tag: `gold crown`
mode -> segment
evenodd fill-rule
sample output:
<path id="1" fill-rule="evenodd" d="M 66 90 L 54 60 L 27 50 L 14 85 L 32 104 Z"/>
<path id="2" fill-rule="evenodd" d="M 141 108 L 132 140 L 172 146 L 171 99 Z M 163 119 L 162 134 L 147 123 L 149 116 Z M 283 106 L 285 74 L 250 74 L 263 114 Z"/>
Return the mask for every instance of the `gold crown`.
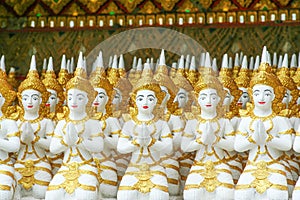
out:
<path id="1" fill-rule="evenodd" d="M 110 83 L 111 83 L 114 87 L 115 83 L 116 85 L 119 79 L 120 78 L 118 69 L 112 68 L 113 69 L 109 70 L 108 75 L 108 79 Z"/>
<path id="2" fill-rule="evenodd" d="M 249 70 L 247 69 L 242 68 L 239 72 L 237 78 L 236 76 L 235 81 L 238 87 L 242 87 L 246 88 L 248 87 L 251 80 Z"/>
<path id="3" fill-rule="evenodd" d="M 58 79 L 57 79 L 60 84 L 61 84 L 64 89 L 65 87 L 65 86 L 70 79 L 70 75 L 66 69 L 61 69 L 58 75 Z"/>
<path id="4" fill-rule="evenodd" d="M 94 88 L 101 88 L 105 89 L 109 97 L 109 98 L 113 98 L 113 85 L 109 82 L 105 76 L 105 75 L 101 69 L 102 68 L 97 68 L 96 71 L 95 76 L 91 79 L 90 80 L 91 83 Z"/>
<path id="5" fill-rule="evenodd" d="M 8 110 L 8 107 L 11 106 L 12 103 L 15 99 L 17 94 L 16 93 L 11 87 L 11 85 L 4 79 L 0 78 L 0 83 L 1 87 L 0 88 L 0 92 L 5 99 L 4 103 L 1 109 L 5 117 L 7 117 L 6 114 Z"/>
<path id="6" fill-rule="evenodd" d="M 155 75 L 154 74 L 154 79 L 156 80 L 159 85 L 164 86 L 166 87 L 171 95 L 172 96 L 176 95 L 178 91 L 178 89 L 172 80 L 168 75 L 168 71 L 167 66 L 163 65 L 162 65 L 160 66 L 159 66 Z"/>
<path id="7" fill-rule="evenodd" d="M 216 77 L 212 75 L 208 74 L 204 76 L 200 76 L 199 80 L 198 81 L 195 85 L 194 90 L 195 94 L 197 94 L 198 95 L 200 91 L 210 88 L 215 89 L 217 90 L 218 94 L 221 98 L 223 100 L 225 96 L 225 92 L 222 84 L 217 77 Z"/>
<path id="8" fill-rule="evenodd" d="M 39 78 L 39 76 L 37 70 L 30 70 L 27 75 L 26 79 L 22 81 L 18 89 L 18 93 L 19 105 L 22 106 L 22 102 L 21 93 L 26 90 L 33 89 L 31 90 L 35 90 L 41 93 L 42 102 L 40 106 L 39 114 L 44 116 L 48 114 L 47 112 L 47 108 L 45 107 L 45 103 L 47 102 L 50 95 L 42 81 Z"/>

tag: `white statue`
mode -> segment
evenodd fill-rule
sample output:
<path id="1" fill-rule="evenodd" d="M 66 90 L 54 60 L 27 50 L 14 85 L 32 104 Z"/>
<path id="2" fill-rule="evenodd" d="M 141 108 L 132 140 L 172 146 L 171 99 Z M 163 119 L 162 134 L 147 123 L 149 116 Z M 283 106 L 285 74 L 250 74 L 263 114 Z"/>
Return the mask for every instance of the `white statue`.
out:
<path id="1" fill-rule="evenodd" d="M 118 143 L 118 151 L 125 154 L 132 153 L 130 163 L 121 181 L 118 192 L 117 198 L 120 200 L 143 199 L 160 200 L 169 199 L 167 175 L 165 168 L 160 165 L 162 156 L 172 151 L 172 135 L 167 123 L 159 119 L 160 115 L 156 114 L 157 109 L 164 98 L 164 94 L 157 83 L 153 81 L 152 72 L 147 63 L 143 72 L 142 77 L 135 86 L 131 98 L 132 104 L 131 115 L 132 119 L 125 122 Z"/>
<path id="2" fill-rule="evenodd" d="M 249 110 L 248 116 L 242 118 L 237 133 L 235 143 L 235 150 L 239 152 L 249 151 L 248 162 L 236 186 L 235 197 L 236 200 L 265 199 L 289 199 L 287 179 L 287 172 L 283 163 L 284 157 L 284 152 L 290 150 L 292 145 L 292 127 L 287 118 L 278 116 L 279 111 L 277 106 L 282 100 L 284 93 L 284 89 L 275 75 L 271 73 L 270 65 L 267 62 L 267 51 L 264 47 L 261 64 L 259 70 L 253 77 L 250 82 L 251 94 L 253 101 L 253 108 Z"/>
<path id="3" fill-rule="evenodd" d="M 233 199 L 234 193 L 234 184 L 230 168 L 227 164 L 226 156 L 227 156 L 225 151 L 233 151 L 234 132 L 233 128 L 229 120 L 222 117 L 222 104 L 225 94 L 223 87 L 219 80 L 208 72 L 202 76 L 194 87 L 195 93 L 200 109 L 200 113 L 193 118 L 188 120 L 185 128 L 181 145 L 182 150 L 188 152 L 196 151 L 196 156 L 186 181 L 183 194 L 183 198 L 189 200 L 195 200 L 200 198 L 207 199 L 214 199 L 218 200 L 225 199 Z M 208 54 L 206 57 L 205 66 L 211 66 Z"/>
<path id="4" fill-rule="evenodd" d="M 20 85 L 18 89 L 19 96 L 19 104 L 20 106 L 17 124 L 19 128 L 21 145 L 18 154 L 16 162 L 14 166 L 16 171 L 16 178 L 19 184 L 18 184 L 16 192 L 18 196 L 31 196 L 36 199 L 41 199 L 45 198 L 45 194 L 48 186 L 52 178 L 52 168 L 46 156 L 46 151 L 48 151 L 54 128 L 52 121 L 45 118 L 48 113 L 46 109 L 45 104 L 49 96 L 49 94 L 39 78 L 35 63 L 35 57 L 33 54 L 30 67 L 27 77 Z"/>
<path id="5" fill-rule="evenodd" d="M 94 78 L 90 80 L 94 89 L 97 93 L 97 95 L 93 102 L 93 106 L 95 110 L 95 114 L 94 119 L 99 120 L 101 124 L 102 131 L 104 134 L 104 146 L 102 152 L 93 154 L 94 159 L 100 171 L 100 178 L 101 176 L 100 186 L 99 190 L 102 196 L 108 198 L 116 198 L 117 194 L 117 187 L 118 183 L 117 168 L 116 163 L 113 157 L 113 151 L 115 151 L 117 147 L 118 140 L 121 129 L 119 122 L 117 118 L 112 117 L 112 111 L 111 104 L 114 92 L 113 87 L 106 78 L 102 66 L 98 64 L 96 70 Z"/>
<path id="6" fill-rule="evenodd" d="M 50 182 L 45 200 L 70 199 L 83 199 L 96 200 L 99 198 L 98 189 L 100 180 L 99 175 L 99 170 L 94 161 L 92 154 L 101 152 L 103 148 L 103 133 L 101 129 L 101 124 L 96 120 L 90 119 L 92 102 L 95 96 L 94 89 L 86 78 L 86 72 L 83 66 L 83 61 L 82 54 L 80 54 L 77 67 L 74 78 L 70 79 L 66 85 L 67 101 L 68 110 L 56 126 L 50 146 L 50 152 L 54 154 L 64 153 L 63 163 L 61 167 Z"/>
<path id="7" fill-rule="evenodd" d="M 1 88 L 0 89 L 0 147 L 0 173 L 1 171 L 0 178 L 0 198 L 5 200 L 9 200 L 13 199 L 14 191 L 15 186 L 16 188 L 16 182 L 14 177 L 15 173 L 15 169 L 14 169 L 12 161 L 11 161 L 9 153 L 14 153 L 18 151 L 20 147 L 19 132 L 16 122 L 7 118 L 7 114 L 9 107 L 16 97 L 16 94 L 6 80 L 1 78 L 0 81 Z"/>

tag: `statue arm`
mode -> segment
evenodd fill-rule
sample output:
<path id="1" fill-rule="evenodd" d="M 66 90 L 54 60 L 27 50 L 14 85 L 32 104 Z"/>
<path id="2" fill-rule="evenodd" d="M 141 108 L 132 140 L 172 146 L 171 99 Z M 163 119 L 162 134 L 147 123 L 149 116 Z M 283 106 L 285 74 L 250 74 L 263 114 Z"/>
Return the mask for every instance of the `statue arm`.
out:
<path id="1" fill-rule="evenodd" d="M 54 125 L 52 121 L 47 119 L 46 126 L 46 132 L 44 136 L 44 137 L 35 136 L 35 137 L 33 141 L 36 145 L 46 150 L 48 150 L 50 146 L 51 141 L 53 134 L 54 129 Z"/>
<path id="2" fill-rule="evenodd" d="M 161 135 L 159 139 L 157 141 L 156 139 L 152 137 L 152 138 L 149 145 L 148 146 L 149 149 L 153 151 L 160 151 L 168 154 L 169 153 L 173 150 L 173 144 L 172 140 L 173 136 L 172 135 L 169 127 L 167 123 L 164 123 L 161 131 Z"/>
<path id="3" fill-rule="evenodd" d="M 278 122 L 275 121 L 275 123 L 280 124 L 278 134 L 277 132 L 277 136 L 272 136 L 269 132 L 267 139 L 267 143 L 265 144 L 269 147 L 280 150 L 281 151 L 287 151 L 291 149 L 292 147 L 292 135 L 294 134 L 294 130 L 288 118 L 280 117 L 278 117 Z"/>
<path id="4" fill-rule="evenodd" d="M 109 148 L 114 149 L 118 148 L 117 147 L 119 137 L 121 130 L 120 124 L 116 118 L 108 118 L 107 121 L 107 129 L 104 131 L 108 131 L 108 137 L 106 134 L 104 140 L 105 140 L 105 144 L 107 144 Z"/>
<path id="5" fill-rule="evenodd" d="M 190 121 L 191 120 L 187 121 L 182 137 L 181 145 L 181 149 L 185 152 L 192 152 L 200 149 L 204 145 L 201 140 L 201 138 L 196 138 L 193 129 L 192 131 L 192 127 L 195 128 L 195 124 Z"/>
<path id="6" fill-rule="evenodd" d="M 300 132 L 299 128 L 296 132 L 296 133 L 293 145 L 293 150 L 297 152 L 298 153 L 300 153 L 300 134 L 299 130 Z"/>
<path id="7" fill-rule="evenodd" d="M 129 132 L 130 128 L 129 122 L 126 122 L 123 127 L 122 131 L 121 131 L 119 140 L 117 145 L 117 149 L 119 153 L 125 154 L 130 153 L 135 151 L 140 148 L 139 147 L 136 143 L 134 139 L 133 141 L 132 138 L 128 132 Z"/>
<path id="8" fill-rule="evenodd" d="M 17 126 L 15 122 L 16 121 L 9 120 L 4 121 L 7 122 L 7 133 L 5 138 L 1 138 L 0 141 L 0 149 L 7 152 L 16 152 L 19 150 L 20 146 L 19 131 Z"/>
<path id="9" fill-rule="evenodd" d="M 98 153 L 102 151 L 104 146 L 103 137 L 101 133 L 100 132 L 97 134 L 95 134 L 88 138 L 82 138 L 80 137 L 77 142 L 79 148 L 85 149 L 90 152 L 94 153 Z"/>
<path id="10" fill-rule="evenodd" d="M 61 120 L 57 125 L 54 131 L 54 133 L 51 141 L 50 146 L 49 148 L 51 153 L 56 154 L 57 154 L 61 153 L 65 151 L 69 148 L 67 144 L 65 142 L 63 136 L 62 129 L 63 123 Z"/>
<path id="11" fill-rule="evenodd" d="M 257 145 L 252 137 L 252 135 L 248 133 L 248 132 L 245 127 L 247 124 L 245 119 L 242 119 L 242 120 L 236 133 L 234 144 L 234 149 L 238 152 L 244 152 L 251 149 L 255 148 Z"/>
<path id="12" fill-rule="evenodd" d="M 222 149 L 229 151 L 233 151 L 234 149 L 234 143 L 235 135 L 234 130 L 232 125 L 228 119 L 225 119 L 224 126 L 224 130 L 225 130 L 223 135 L 220 139 L 216 144 L 216 146 Z"/>

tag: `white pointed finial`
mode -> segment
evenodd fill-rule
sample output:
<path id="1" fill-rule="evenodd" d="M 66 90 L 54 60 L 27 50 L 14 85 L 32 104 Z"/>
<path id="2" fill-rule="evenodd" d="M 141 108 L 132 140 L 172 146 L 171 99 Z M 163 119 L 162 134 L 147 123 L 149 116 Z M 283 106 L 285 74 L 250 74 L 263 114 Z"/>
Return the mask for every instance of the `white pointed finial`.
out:
<path id="1" fill-rule="evenodd" d="M 32 71 L 37 70 L 36 67 L 36 62 L 35 55 L 32 55 L 30 66 L 30 70 L 28 71 Z"/>
<path id="2" fill-rule="evenodd" d="M 146 61 L 146 63 L 150 64 L 150 58 L 147 58 Z"/>
<path id="3" fill-rule="evenodd" d="M 214 72 L 218 72 L 217 62 L 216 58 L 213 58 L 212 63 L 212 69 Z"/>
<path id="4" fill-rule="evenodd" d="M 113 57 L 111 55 L 109 58 L 108 68 L 110 68 L 112 65 L 113 61 Z"/>
<path id="5" fill-rule="evenodd" d="M 83 67 L 86 72 L 87 69 L 87 62 L 86 57 L 84 57 L 83 62 Z"/>
<path id="6" fill-rule="evenodd" d="M 201 53 L 200 62 L 200 66 L 203 67 L 204 67 L 205 63 L 205 56 L 206 54 L 205 53 Z"/>
<path id="7" fill-rule="evenodd" d="M 162 49 L 161 52 L 159 60 L 159 66 L 161 66 L 165 65 L 165 58 L 164 49 Z"/>
<path id="8" fill-rule="evenodd" d="M 47 68 L 47 60 L 48 59 L 44 58 L 43 63 L 43 70 L 45 70 L 46 72 Z"/>
<path id="9" fill-rule="evenodd" d="M 268 62 L 267 58 L 268 60 L 267 55 L 268 57 L 267 52 L 267 48 L 265 45 L 263 48 L 261 60 L 261 63 L 266 63 Z"/>
<path id="10" fill-rule="evenodd" d="M 224 54 L 222 59 L 222 63 L 221 68 L 229 68 L 228 63 L 228 55 L 226 54 Z"/>
<path id="11" fill-rule="evenodd" d="M 132 65 L 132 69 L 136 69 L 137 67 L 137 58 L 138 57 L 134 56 Z"/>
<path id="12" fill-rule="evenodd" d="M 245 55 L 243 56 L 242 65 L 242 69 L 248 69 L 248 65 L 247 56 Z"/>
<path id="13" fill-rule="evenodd" d="M 207 52 L 205 56 L 205 62 L 204 67 L 209 68 L 211 68 L 211 61 L 209 52 Z"/>
<path id="14" fill-rule="evenodd" d="M 184 69 L 184 57 L 182 54 L 179 61 L 178 69 Z"/>
<path id="15" fill-rule="evenodd" d="M 11 67 L 9 73 L 14 73 L 15 72 L 15 68 L 13 67 Z"/>
<path id="16" fill-rule="evenodd" d="M 96 66 L 97 67 L 104 68 L 103 58 L 103 54 L 102 51 L 100 51 L 98 56 L 98 60 Z"/>
<path id="17" fill-rule="evenodd" d="M 67 69 L 66 66 L 66 58 L 65 54 L 63 54 L 61 62 L 61 69 Z"/>
<path id="18" fill-rule="evenodd" d="M 151 57 L 150 62 L 150 67 L 153 68 L 154 68 L 154 61 L 153 57 Z"/>
<path id="19" fill-rule="evenodd" d="M 137 71 L 142 71 L 142 60 L 140 57 L 138 60 L 137 67 Z"/>
<path id="20" fill-rule="evenodd" d="M 240 66 L 239 58 L 239 54 L 237 52 L 235 55 L 234 67 Z"/>
<path id="21" fill-rule="evenodd" d="M 232 57 L 229 57 L 229 59 L 228 63 L 229 69 L 232 69 L 233 67 L 233 61 Z"/>
<path id="22" fill-rule="evenodd" d="M 285 52 L 283 60 L 282 65 L 281 67 L 284 68 L 288 68 L 288 54 L 286 53 Z"/>
<path id="23" fill-rule="evenodd" d="M 146 62 L 145 64 L 144 62 L 144 66 L 143 70 L 151 70 L 150 64 Z"/>
<path id="24" fill-rule="evenodd" d="M 251 70 L 251 72 L 254 68 L 254 58 L 252 55 L 250 58 L 249 70 Z"/>
<path id="25" fill-rule="evenodd" d="M 71 57 L 70 68 L 71 73 L 74 73 L 75 65 L 74 61 L 74 57 Z"/>
<path id="26" fill-rule="evenodd" d="M 261 56 L 257 55 L 255 61 L 254 70 L 258 70 L 260 62 L 260 57 Z"/>
<path id="27" fill-rule="evenodd" d="M 190 68 L 189 66 L 190 70 L 196 70 L 196 65 L 195 56 L 192 56 L 190 63 Z"/>
<path id="28" fill-rule="evenodd" d="M 185 69 L 189 69 L 190 65 L 190 57 L 189 53 L 186 57 L 185 66 L 184 67 Z"/>
<path id="29" fill-rule="evenodd" d="M 123 59 L 123 54 L 121 54 L 119 59 L 119 63 L 118 68 L 121 69 L 125 69 L 124 58 Z"/>
<path id="30" fill-rule="evenodd" d="M 81 51 L 80 51 L 77 63 L 77 68 L 84 68 L 83 54 Z"/>
<path id="31" fill-rule="evenodd" d="M 298 67 L 300 67 L 300 53 L 299 51 L 298 60 Z"/>
<path id="32" fill-rule="evenodd" d="M 6 70 L 5 61 L 5 57 L 3 54 L 1 57 L 0 66 L 1 70 L 5 72 Z"/>
<path id="33" fill-rule="evenodd" d="M 54 71 L 53 64 L 53 59 L 54 58 L 50 57 L 48 63 L 47 72 L 51 72 Z"/>
<path id="34" fill-rule="evenodd" d="M 243 57 L 244 55 L 242 51 L 241 50 L 239 57 L 239 63 L 242 63 Z"/>
<path id="35" fill-rule="evenodd" d="M 290 68 L 297 68 L 296 58 L 296 54 L 293 54 L 291 59 Z"/>
<path id="36" fill-rule="evenodd" d="M 112 67 L 113 69 L 117 69 L 118 68 L 118 64 L 117 55 L 114 55 L 113 60 Z"/>
<path id="37" fill-rule="evenodd" d="M 282 65 L 283 58 L 281 54 L 279 57 L 278 66 L 279 69 L 280 67 L 281 69 Z"/>
<path id="38" fill-rule="evenodd" d="M 277 53 L 275 51 L 273 54 L 273 66 L 277 66 Z"/>
<path id="39" fill-rule="evenodd" d="M 177 63 L 175 62 L 172 63 L 172 68 L 175 69 L 177 69 Z"/>
<path id="40" fill-rule="evenodd" d="M 67 68 L 69 74 L 72 73 L 71 69 L 72 71 L 70 63 L 71 62 L 69 58 L 67 61 L 67 66 L 66 64 Z"/>

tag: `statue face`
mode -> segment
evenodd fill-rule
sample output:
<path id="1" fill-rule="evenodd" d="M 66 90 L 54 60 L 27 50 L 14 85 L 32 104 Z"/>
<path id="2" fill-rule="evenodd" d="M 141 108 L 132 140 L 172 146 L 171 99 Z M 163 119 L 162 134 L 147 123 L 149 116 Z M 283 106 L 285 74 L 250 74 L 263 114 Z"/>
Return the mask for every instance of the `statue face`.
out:
<path id="1" fill-rule="evenodd" d="M 287 105 L 290 103 L 292 99 L 291 92 L 290 90 L 286 89 L 286 92 L 283 98 L 282 103 L 286 104 Z"/>
<path id="2" fill-rule="evenodd" d="M 205 89 L 199 92 L 198 98 L 198 102 L 200 106 L 201 110 L 202 111 L 209 112 L 216 111 L 216 108 L 220 100 L 220 98 L 216 90 L 215 89 L 207 88 L 209 89 Z"/>
<path id="3" fill-rule="evenodd" d="M 24 90 L 21 94 L 22 100 L 22 104 L 24 108 L 25 111 L 33 113 L 37 113 L 39 110 L 40 104 L 42 103 L 42 99 L 41 94 L 39 91 L 31 89 L 27 89 L 29 90 Z"/>
<path id="4" fill-rule="evenodd" d="M 180 88 L 174 100 L 174 102 L 178 102 L 178 107 L 180 108 L 184 108 L 186 105 L 188 101 L 188 93 L 185 89 L 181 88 Z"/>
<path id="5" fill-rule="evenodd" d="M 59 102 L 59 98 L 57 97 L 57 93 L 56 91 L 51 89 L 47 89 L 47 90 L 50 94 L 50 96 L 46 104 L 46 106 L 49 106 L 50 108 L 50 112 L 54 112 L 55 110 L 55 108 L 58 102 Z"/>
<path id="6" fill-rule="evenodd" d="M 87 103 L 88 103 L 88 94 L 84 91 L 77 89 L 69 89 L 67 95 L 67 104 L 70 110 L 76 112 L 81 113 L 85 112 Z"/>
<path id="7" fill-rule="evenodd" d="M 275 96 L 275 94 L 273 88 L 267 85 L 263 85 L 260 84 L 256 85 L 252 88 L 253 94 L 253 96 L 254 106 L 258 108 L 267 108 L 272 106 L 272 101 L 274 100 Z"/>
<path id="8" fill-rule="evenodd" d="M 115 92 L 115 94 L 114 98 L 112 102 L 112 104 L 117 105 L 119 105 L 121 103 L 122 99 L 122 94 L 120 90 L 116 88 L 114 88 Z"/>
<path id="9" fill-rule="evenodd" d="M 243 87 L 240 87 L 242 88 L 238 88 L 242 91 L 242 94 L 240 98 L 239 99 L 237 104 L 243 108 L 244 110 L 246 107 L 246 103 L 250 101 L 250 99 L 247 89 Z"/>
<path id="10" fill-rule="evenodd" d="M 229 89 L 228 88 L 224 88 L 225 92 L 226 90 L 226 95 L 224 99 L 223 104 L 225 106 L 229 106 L 232 102 L 234 99 L 234 98 L 231 94 Z"/>
<path id="11" fill-rule="evenodd" d="M 5 99 L 3 95 L 0 93 L 0 110 L 5 102 Z"/>
<path id="12" fill-rule="evenodd" d="M 136 99 L 136 104 L 139 113 L 148 114 L 152 114 L 153 111 L 157 103 L 157 99 L 154 91 L 150 90 L 140 90 L 137 92 Z"/>
<path id="13" fill-rule="evenodd" d="M 109 98 L 105 89 L 101 88 L 95 88 L 95 89 L 97 92 L 98 93 L 93 103 L 93 106 L 100 108 L 104 108 L 107 103 L 109 99 Z"/>

